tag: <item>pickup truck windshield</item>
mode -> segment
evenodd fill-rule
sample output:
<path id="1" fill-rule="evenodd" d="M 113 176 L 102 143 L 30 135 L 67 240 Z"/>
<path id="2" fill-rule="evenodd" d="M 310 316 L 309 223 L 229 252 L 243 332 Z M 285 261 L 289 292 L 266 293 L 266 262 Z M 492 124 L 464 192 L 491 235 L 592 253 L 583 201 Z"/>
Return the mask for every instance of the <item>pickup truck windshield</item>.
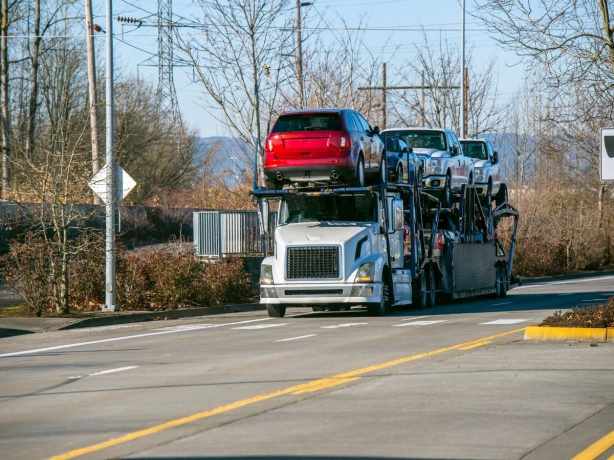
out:
<path id="1" fill-rule="evenodd" d="M 310 196 L 286 197 L 282 201 L 280 209 L 280 224 L 308 222 L 377 222 L 377 212 L 376 199 L 371 195 L 341 196 L 334 195 L 332 196 Z"/>
<path id="2" fill-rule="evenodd" d="M 300 132 L 307 131 L 341 131 L 341 117 L 339 113 L 314 113 L 312 114 L 301 114 L 283 115 L 278 119 L 273 128 L 272 133 Z"/>
<path id="3" fill-rule="evenodd" d="M 484 142 L 466 141 L 461 141 L 462 148 L 465 155 L 472 158 L 481 159 L 487 159 L 487 156 Z"/>
<path id="4" fill-rule="evenodd" d="M 440 131 L 411 131 L 411 132 L 401 130 L 397 131 L 386 131 L 386 134 L 397 135 L 407 143 L 409 147 L 416 148 L 424 148 L 442 150 L 440 151 L 446 150 L 446 146 L 445 133 Z"/>

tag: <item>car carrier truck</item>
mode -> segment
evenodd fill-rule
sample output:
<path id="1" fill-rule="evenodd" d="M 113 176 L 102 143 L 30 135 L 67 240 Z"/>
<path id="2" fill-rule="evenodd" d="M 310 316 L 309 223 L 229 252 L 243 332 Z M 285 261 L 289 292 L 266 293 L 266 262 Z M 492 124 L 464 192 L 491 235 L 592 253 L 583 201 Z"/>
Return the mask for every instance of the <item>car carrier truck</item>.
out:
<path id="1" fill-rule="evenodd" d="M 269 227 L 269 210 L 272 203 L 276 203 L 277 209 L 272 248 L 266 249 L 260 275 L 260 303 L 265 305 L 270 317 L 283 317 L 289 306 L 305 306 L 317 311 L 346 309 L 356 306 L 365 306 L 371 315 L 384 315 L 389 308 L 413 305 L 419 308 L 434 307 L 438 295 L 448 295 L 454 298 L 485 294 L 504 295 L 516 280 L 512 276 L 513 255 L 518 216 L 517 211 L 506 201 L 495 208 L 482 206 L 474 186 L 463 186 L 460 195 L 448 208 L 441 208 L 440 197 L 422 191 L 414 179 L 415 171 L 411 168 L 406 184 L 384 182 L 378 185 L 361 187 L 346 187 L 311 184 L 307 187 L 270 190 L 256 188 L 252 191 L 258 202 L 261 230 L 263 236 Z M 505 251 L 496 234 L 497 225 L 503 216 L 515 218 L 509 250 Z"/>

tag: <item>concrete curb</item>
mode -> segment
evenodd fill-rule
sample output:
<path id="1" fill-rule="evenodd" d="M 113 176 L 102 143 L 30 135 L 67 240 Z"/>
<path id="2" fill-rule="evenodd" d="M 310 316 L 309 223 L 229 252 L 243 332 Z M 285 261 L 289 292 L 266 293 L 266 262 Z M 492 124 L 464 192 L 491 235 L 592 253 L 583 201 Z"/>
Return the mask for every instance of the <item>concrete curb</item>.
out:
<path id="1" fill-rule="evenodd" d="M 143 312 L 128 312 L 108 313 L 103 316 L 99 316 L 82 319 L 78 319 L 62 325 L 49 327 L 44 331 L 53 331 L 92 327 L 97 327 L 157 320 L 176 319 L 201 316 L 207 316 L 227 313 L 246 312 L 252 311 L 265 310 L 266 306 L 255 303 L 245 304 L 227 305 L 211 307 L 198 307 L 163 311 Z"/>
<path id="2" fill-rule="evenodd" d="M 545 327 L 533 325 L 534 326 L 528 326 L 525 330 L 524 340 L 545 341 L 564 341 L 587 342 L 614 342 L 614 328 L 584 328 L 562 327 Z"/>

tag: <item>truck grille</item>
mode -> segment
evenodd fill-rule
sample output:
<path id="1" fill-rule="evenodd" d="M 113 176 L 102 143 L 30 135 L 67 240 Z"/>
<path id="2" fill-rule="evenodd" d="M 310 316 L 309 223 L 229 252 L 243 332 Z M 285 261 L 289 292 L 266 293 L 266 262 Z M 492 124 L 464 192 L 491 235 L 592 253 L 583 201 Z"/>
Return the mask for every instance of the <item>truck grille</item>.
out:
<path id="1" fill-rule="evenodd" d="M 340 250 L 338 246 L 311 246 L 309 247 L 288 247 L 286 255 L 287 279 L 340 279 Z"/>

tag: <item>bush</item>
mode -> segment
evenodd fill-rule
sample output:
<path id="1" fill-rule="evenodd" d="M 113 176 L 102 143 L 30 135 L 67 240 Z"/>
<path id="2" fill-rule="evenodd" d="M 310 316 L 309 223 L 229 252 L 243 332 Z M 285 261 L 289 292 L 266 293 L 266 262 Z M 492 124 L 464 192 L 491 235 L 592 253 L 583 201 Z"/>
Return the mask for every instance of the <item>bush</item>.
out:
<path id="1" fill-rule="evenodd" d="M 597 328 L 614 327 L 614 297 L 612 297 L 603 305 L 588 306 L 580 308 L 575 307 L 564 313 L 557 311 L 553 315 L 546 318 L 541 324 L 541 326 L 563 327 L 574 327 Z"/>
<path id="2" fill-rule="evenodd" d="M 119 249 L 117 255 L 117 302 L 122 310 L 142 310 L 186 306 L 207 306 L 214 304 L 252 300 L 257 297 L 257 290 L 252 284 L 240 258 L 204 263 L 195 258 L 192 244 L 174 244 L 159 247 L 129 251 Z M 24 242 L 12 241 L 10 252 L 2 258 L 2 274 L 14 293 L 22 297 L 37 316 L 54 309 L 53 253 L 51 244 L 38 237 L 28 237 Z M 80 239 L 79 250 L 72 255 L 69 266 L 69 303 L 71 311 L 84 311 L 98 309 L 104 304 L 105 267 L 105 252 L 103 244 L 86 244 Z"/>

